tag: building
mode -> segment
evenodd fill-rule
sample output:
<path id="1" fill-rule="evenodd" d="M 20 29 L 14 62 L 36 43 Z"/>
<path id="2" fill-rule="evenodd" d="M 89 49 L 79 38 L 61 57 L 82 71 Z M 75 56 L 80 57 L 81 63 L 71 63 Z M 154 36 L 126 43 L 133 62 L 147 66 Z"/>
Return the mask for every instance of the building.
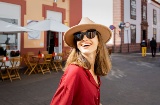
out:
<path id="1" fill-rule="evenodd" d="M 112 38 L 113 43 L 112 45 L 115 52 L 133 52 L 140 51 L 140 43 L 142 40 L 146 40 L 148 43 L 149 46 L 149 42 L 152 38 L 153 37 L 156 39 L 157 43 L 160 43 L 160 33 L 159 29 L 160 23 L 160 4 L 158 1 L 152 0 L 113 0 L 113 24 L 115 27 L 115 29 L 113 31 L 113 40 Z M 119 27 L 120 22 L 126 23 L 124 24 L 127 26 L 121 29 Z"/>
<path id="2" fill-rule="evenodd" d="M 113 0 L 109 3 L 105 5 L 109 8 L 114 12 L 108 12 L 108 9 L 106 9 L 106 13 L 111 20 L 107 20 L 106 26 L 108 26 L 108 23 L 114 25 L 115 28 L 112 31 L 113 36 L 109 42 L 108 41 L 108 46 L 112 48 L 114 52 L 133 52 L 140 51 L 140 43 L 142 39 L 146 40 L 149 44 L 149 41 L 153 36 L 160 45 L 160 33 L 159 29 L 160 25 L 160 3 L 156 0 Z M 83 11 L 82 10 L 82 3 L 85 0 L 54 0 L 56 1 L 50 0 L 0 0 L 0 20 L 6 21 L 23 26 L 30 25 L 28 24 L 33 24 L 36 22 L 50 18 L 62 23 L 70 27 L 76 24 L 78 24 L 82 16 Z M 4 47 L 10 55 L 10 51 L 15 51 L 20 50 L 21 55 L 27 52 L 32 51 L 38 54 L 39 51 L 49 51 L 50 53 L 55 52 L 65 52 L 70 48 L 64 43 L 63 38 L 63 33 L 53 32 L 50 31 L 46 32 L 24 33 L 3 35 L 5 34 L 0 34 L 0 46 Z M 125 23 L 126 27 L 122 29 L 119 28 L 120 21 L 121 22 Z M 98 5 L 97 8 L 101 8 Z"/>
<path id="3" fill-rule="evenodd" d="M 27 26 L 25 25 L 33 24 L 36 22 L 50 18 L 62 23 L 70 27 L 76 24 L 78 24 L 82 16 L 82 1 L 80 0 L 73 1 L 67 0 L 0 0 L 0 20 L 6 21 L 15 24 L 22 26 Z M 11 51 L 16 51 L 20 50 L 21 55 L 25 54 L 26 52 L 33 51 L 36 55 L 40 51 L 44 51 L 48 50 L 50 53 L 55 52 L 64 52 L 66 48 L 70 48 L 64 43 L 63 38 L 63 33 L 47 31 L 48 32 L 39 32 L 11 34 L 1 34 L 0 37 L 0 46 L 1 46 L 5 49 L 6 49 L 9 55 Z M 75 4 L 79 4 L 80 5 L 75 5 Z M 52 46 L 54 47 L 52 49 L 51 45 Z M 6 40 L 9 39 L 8 41 Z M 5 42 L 7 41 L 8 43 Z"/>

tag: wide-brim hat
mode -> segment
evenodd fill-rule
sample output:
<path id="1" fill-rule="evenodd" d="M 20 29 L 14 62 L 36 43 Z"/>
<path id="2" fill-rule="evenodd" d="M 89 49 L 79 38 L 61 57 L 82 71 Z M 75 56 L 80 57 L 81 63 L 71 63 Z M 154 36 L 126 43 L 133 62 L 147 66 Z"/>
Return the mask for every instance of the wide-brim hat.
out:
<path id="1" fill-rule="evenodd" d="M 65 32 L 64 36 L 64 40 L 67 45 L 71 47 L 75 47 L 74 40 L 74 36 L 73 34 L 80 31 L 91 29 L 96 29 L 101 35 L 104 42 L 107 43 L 110 39 L 112 34 L 111 33 L 110 29 L 107 27 L 101 24 L 97 24 L 91 20 L 87 17 L 83 17 L 78 25 L 76 25 L 72 27 L 66 32 Z"/>

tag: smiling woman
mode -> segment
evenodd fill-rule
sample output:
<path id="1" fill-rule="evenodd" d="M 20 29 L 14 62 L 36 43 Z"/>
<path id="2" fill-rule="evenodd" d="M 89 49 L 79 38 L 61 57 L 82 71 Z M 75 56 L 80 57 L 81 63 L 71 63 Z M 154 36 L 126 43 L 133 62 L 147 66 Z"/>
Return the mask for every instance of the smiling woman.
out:
<path id="1" fill-rule="evenodd" d="M 79 24 L 72 27 L 65 33 L 64 38 L 65 42 L 71 47 L 72 47 L 72 50 L 68 58 L 64 69 L 64 73 L 62 77 L 58 88 L 52 100 L 50 105 L 100 105 L 100 84 L 101 86 L 100 76 L 104 76 L 108 74 L 111 68 L 111 64 L 109 56 L 108 51 L 106 48 L 106 44 L 104 43 L 108 42 L 111 37 L 111 32 L 109 28 L 103 25 L 94 23 L 93 21 L 86 17 L 82 18 Z"/>

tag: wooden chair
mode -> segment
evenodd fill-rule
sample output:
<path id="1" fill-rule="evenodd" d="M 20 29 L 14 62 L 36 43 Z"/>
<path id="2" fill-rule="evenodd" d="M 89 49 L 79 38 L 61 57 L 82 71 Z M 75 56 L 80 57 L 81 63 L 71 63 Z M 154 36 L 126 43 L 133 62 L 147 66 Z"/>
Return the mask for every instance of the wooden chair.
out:
<path id="1" fill-rule="evenodd" d="M 21 81 L 21 78 L 19 74 L 19 70 L 21 65 L 22 59 L 22 57 L 15 57 L 10 59 L 11 67 L 8 67 L 7 69 L 9 73 L 9 78 L 12 83 L 13 78 L 14 79 L 20 79 Z"/>
<path id="2" fill-rule="evenodd" d="M 44 74 L 48 72 L 51 73 L 50 70 L 52 57 L 52 54 L 45 54 L 44 57 L 44 61 L 43 61 L 39 63 L 40 73 L 41 71 L 43 75 Z"/>
<path id="3" fill-rule="evenodd" d="M 4 56 L 0 57 L 1 58 L 0 61 L 1 65 L 0 63 L 0 75 L 3 82 L 5 80 L 3 79 L 8 79 L 10 76 L 10 74 L 7 69 L 9 66 L 6 66 L 5 61 L 3 61 L 3 57 L 5 57 Z"/>
<path id="4" fill-rule="evenodd" d="M 62 70 L 63 57 L 63 53 L 57 53 L 57 54 L 54 59 L 54 63 L 55 63 L 57 69 L 61 69 Z"/>
<path id="5" fill-rule="evenodd" d="M 52 67 L 51 65 L 52 70 L 56 70 L 58 73 L 58 71 L 55 61 L 54 63 L 55 54 L 56 53 L 52 54 L 52 58 L 51 63 Z"/>
<path id="6" fill-rule="evenodd" d="M 28 74 L 29 76 L 32 72 L 36 73 L 37 62 L 36 62 L 32 59 L 31 59 L 29 55 L 25 54 L 23 56 L 23 60 L 27 67 L 26 72 L 25 70 L 24 74 Z"/>

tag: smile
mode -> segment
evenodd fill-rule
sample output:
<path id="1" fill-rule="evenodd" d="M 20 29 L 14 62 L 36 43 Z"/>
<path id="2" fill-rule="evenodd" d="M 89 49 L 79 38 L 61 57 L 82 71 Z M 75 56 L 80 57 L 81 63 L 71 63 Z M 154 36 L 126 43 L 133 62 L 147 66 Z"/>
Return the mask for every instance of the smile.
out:
<path id="1" fill-rule="evenodd" d="M 92 44 L 83 44 L 80 46 L 84 47 L 88 47 Z"/>

